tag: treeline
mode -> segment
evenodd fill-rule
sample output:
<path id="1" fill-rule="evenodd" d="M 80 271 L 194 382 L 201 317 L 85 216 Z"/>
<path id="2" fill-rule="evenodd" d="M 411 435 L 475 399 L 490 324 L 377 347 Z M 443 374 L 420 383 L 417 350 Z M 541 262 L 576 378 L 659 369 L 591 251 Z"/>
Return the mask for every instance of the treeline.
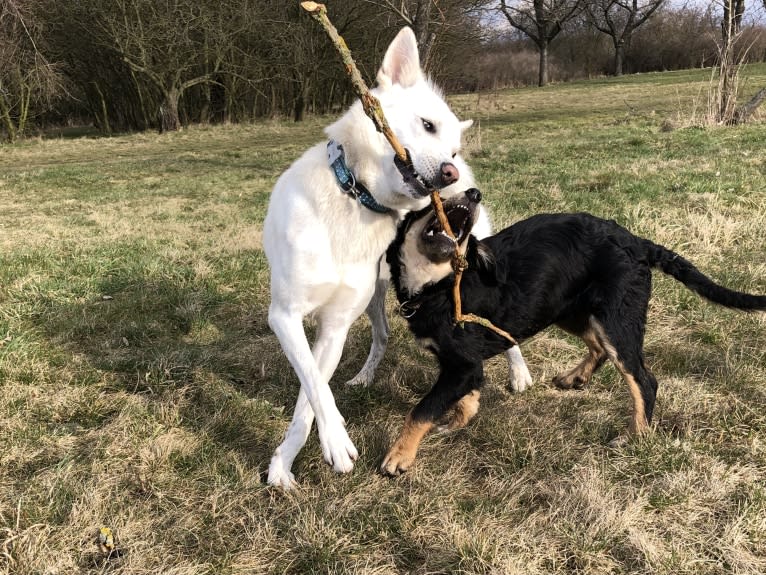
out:
<path id="1" fill-rule="evenodd" d="M 661 6 L 644 25 L 636 29 L 625 51 L 622 65 L 624 73 L 642 73 L 718 66 L 721 52 L 721 15 L 714 4 L 704 7 L 691 5 L 683 7 Z M 454 68 L 452 77 L 446 78 L 448 89 L 474 91 L 537 84 L 539 79 L 539 55 L 537 46 L 519 30 L 506 30 L 493 39 L 484 42 L 482 50 L 471 67 Z M 550 46 L 548 77 L 550 81 L 557 82 L 611 75 L 615 73 L 615 52 L 612 39 L 599 31 L 589 22 L 587 14 L 582 13 L 566 24 L 561 33 Z M 757 21 L 743 26 L 738 38 L 736 60 L 743 63 L 766 61 L 766 26 Z"/>
<path id="2" fill-rule="evenodd" d="M 10 139 L 48 125 L 93 124 L 105 133 L 149 129 L 172 130 L 189 123 L 243 122 L 276 115 L 301 120 L 305 114 L 336 112 L 352 102 L 349 84 L 334 52 L 321 29 L 290 0 L 0 0 L 0 135 Z M 438 83 L 455 92 L 537 83 L 539 51 L 529 36 L 507 26 L 498 2 L 470 0 L 326 0 L 331 19 L 347 41 L 367 81 L 372 82 L 384 48 L 403 24 L 415 29 L 426 69 Z M 661 5 L 633 36 L 620 64 L 627 73 L 714 65 L 721 18 L 713 9 L 665 7 Z M 566 22 L 549 48 L 548 76 L 552 82 L 613 73 L 614 47 L 607 36 L 598 30 L 583 8 Z M 748 59 L 766 60 L 766 42 L 762 27 L 749 27 Z"/>

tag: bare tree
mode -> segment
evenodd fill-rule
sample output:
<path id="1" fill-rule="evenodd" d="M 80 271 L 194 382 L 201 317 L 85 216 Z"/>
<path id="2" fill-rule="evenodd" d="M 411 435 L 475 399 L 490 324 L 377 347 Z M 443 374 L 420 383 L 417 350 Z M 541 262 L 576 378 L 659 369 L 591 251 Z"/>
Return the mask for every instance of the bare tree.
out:
<path id="1" fill-rule="evenodd" d="M 42 112 L 48 109 L 57 93 L 61 91 L 61 80 L 54 65 L 48 61 L 38 48 L 38 42 L 43 35 L 33 14 L 31 2 L 20 2 L 16 0 L 3 0 L 0 4 L 0 81 L 0 125 L 6 134 L 6 138 L 10 141 L 23 134 L 31 115 Z"/>
<path id="2" fill-rule="evenodd" d="M 717 124 L 738 124 L 747 122 L 755 112 L 766 99 L 766 88 L 762 88 L 745 104 L 737 106 L 740 66 L 745 58 L 750 46 L 740 46 L 743 31 L 742 24 L 745 11 L 745 0 L 721 0 L 720 4 L 723 15 L 721 23 L 721 39 L 718 74 L 718 81 L 713 91 L 711 105 L 714 119 Z"/>
<path id="3" fill-rule="evenodd" d="M 201 3 L 193 0 L 112 0 L 110 9 L 96 12 L 94 24 L 99 27 L 108 48 L 115 51 L 132 72 L 147 80 L 163 96 L 158 112 L 160 131 L 176 130 L 180 127 L 179 100 L 184 92 L 197 85 L 216 82 L 221 71 L 228 38 L 236 33 L 241 20 L 235 10 L 237 6 L 228 2 Z"/>
<path id="4" fill-rule="evenodd" d="M 399 23 L 412 28 L 417 40 L 422 69 L 432 72 L 435 66 L 435 52 L 442 52 L 445 45 L 452 45 L 458 42 L 469 45 L 478 35 L 480 28 L 477 24 L 479 14 L 484 12 L 489 0 L 364 0 L 365 2 L 393 15 Z"/>
<path id="5" fill-rule="evenodd" d="M 721 24 L 723 42 L 725 46 L 732 43 L 742 27 L 742 20 L 745 10 L 745 0 L 722 0 L 721 5 L 723 12 L 723 16 Z"/>
<path id="6" fill-rule="evenodd" d="M 722 0 L 721 4 L 723 12 L 723 17 L 721 23 L 721 38 L 719 70 L 719 77 L 717 93 L 718 98 L 715 114 L 716 121 L 720 123 L 731 123 L 735 113 L 737 94 L 739 68 L 736 53 L 736 45 L 740 35 L 745 6 L 745 0 Z"/>
<path id="7" fill-rule="evenodd" d="M 597 29 L 611 38 L 614 48 L 614 73 L 617 77 L 623 74 L 625 54 L 630 45 L 633 33 L 643 24 L 664 4 L 665 0 L 588 0 L 585 5 L 591 22 Z"/>
<path id="8" fill-rule="evenodd" d="M 425 68 L 429 61 L 433 45 L 436 38 L 436 33 L 433 28 L 431 19 L 435 0 L 364 0 L 370 4 L 384 8 L 396 15 L 404 24 L 412 28 L 418 43 L 421 65 Z"/>
<path id="9" fill-rule="evenodd" d="M 582 0 L 501 0 L 500 9 L 505 16 L 511 26 L 521 31 L 536 44 L 539 54 L 539 63 L 538 86 L 545 86 L 548 82 L 548 61 L 549 45 L 561 31 L 564 24 L 578 13 L 582 5 Z"/>

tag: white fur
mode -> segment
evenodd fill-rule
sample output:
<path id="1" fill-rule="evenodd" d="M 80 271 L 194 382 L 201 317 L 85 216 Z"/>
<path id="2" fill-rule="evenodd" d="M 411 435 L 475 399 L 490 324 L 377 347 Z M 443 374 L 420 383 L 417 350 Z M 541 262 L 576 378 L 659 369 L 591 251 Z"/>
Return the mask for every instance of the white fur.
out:
<path id="1" fill-rule="evenodd" d="M 336 406 L 328 383 L 339 362 L 348 330 L 373 297 L 380 259 L 395 234 L 399 213 L 393 215 L 377 214 L 363 207 L 341 191 L 327 162 L 324 142 L 313 147 L 284 172 L 275 185 L 264 225 L 264 247 L 271 269 L 271 302 L 268 321 L 297 375 L 301 386 L 292 422 L 271 461 L 267 482 L 289 489 L 296 483 L 290 467 L 305 443 L 315 415 L 324 459 L 336 472 L 350 472 L 358 453 L 346 431 L 344 420 Z M 444 162 L 453 162 L 461 172 L 460 180 L 442 192 L 447 196 L 474 185 L 470 171 L 458 155 L 462 129 L 469 124 L 459 122 L 437 91 L 421 73 L 414 33 L 405 27 L 389 46 L 377 78 L 378 85 L 373 91 L 380 101 L 387 119 L 400 141 L 410 152 L 416 170 L 427 179 L 432 179 Z M 394 164 L 392 148 L 376 130 L 358 101 L 345 115 L 326 129 L 327 136 L 343 145 L 348 166 L 380 204 L 398 210 L 419 209 L 429 202 L 405 184 Z M 380 345 L 387 328 L 378 317 L 378 337 L 368 359 L 372 369 L 367 376 L 370 380 L 381 355 Z M 317 339 L 311 348 L 303 328 L 303 318 L 313 312 L 318 322 Z M 425 131 L 423 119 L 435 124 L 436 135 Z"/>

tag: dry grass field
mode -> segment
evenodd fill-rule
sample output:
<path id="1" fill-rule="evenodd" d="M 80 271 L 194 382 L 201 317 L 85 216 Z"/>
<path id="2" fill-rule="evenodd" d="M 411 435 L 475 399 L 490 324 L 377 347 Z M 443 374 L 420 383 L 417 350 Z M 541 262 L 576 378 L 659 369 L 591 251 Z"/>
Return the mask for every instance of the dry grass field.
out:
<path id="1" fill-rule="evenodd" d="M 299 125 L 275 122 L 249 126 L 195 127 L 176 134 L 36 139 L 0 148 L 0 573 L 19 575 L 92 573 L 192 575 L 289 573 L 684 574 L 761 574 L 766 572 L 766 317 L 714 307 L 657 273 L 646 342 L 647 362 L 661 381 L 652 435 L 611 450 L 607 442 L 627 425 L 629 395 L 615 370 L 606 365 L 586 391 L 561 392 L 548 384 L 552 375 L 578 361 L 585 350 L 574 339 L 551 329 L 522 347 L 536 383 L 529 392 L 514 396 L 506 388 L 506 367 L 501 357 L 489 362 L 481 412 L 465 430 L 427 437 L 414 470 L 392 481 L 375 472 L 408 408 L 427 390 L 437 374 L 433 359 L 416 347 L 390 300 L 392 339 L 375 384 L 364 389 L 343 386 L 365 360 L 370 338 L 366 319 L 357 322 L 332 387 L 361 456 L 352 474 L 337 476 L 323 462 L 315 433 L 294 466 L 302 488 L 286 494 L 265 485 L 267 464 L 289 421 L 299 385 L 267 325 L 268 272 L 259 232 L 275 177 L 307 146 L 321 139 L 324 117 Z M 713 278 L 735 288 L 766 293 L 766 124 L 710 129 L 697 125 L 706 110 L 708 71 L 647 75 L 452 98 L 459 115 L 476 119 L 466 149 L 498 228 L 536 212 L 585 210 L 610 218 L 685 255 Z M 113 528 L 121 556 L 108 559 L 94 542 L 101 526 Z M 750 89 L 766 84 L 766 66 L 749 69 Z"/>

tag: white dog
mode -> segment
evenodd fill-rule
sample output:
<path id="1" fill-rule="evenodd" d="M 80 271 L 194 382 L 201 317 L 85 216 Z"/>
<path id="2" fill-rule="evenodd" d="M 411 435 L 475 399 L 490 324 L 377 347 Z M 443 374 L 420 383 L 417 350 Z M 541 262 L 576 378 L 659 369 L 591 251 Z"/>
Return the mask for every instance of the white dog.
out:
<path id="1" fill-rule="evenodd" d="M 367 307 L 373 323 L 373 346 L 365 366 L 352 383 L 369 383 L 384 351 L 388 332 L 383 305 L 387 280 L 377 281 L 381 257 L 395 235 L 397 223 L 406 211 L 424 207 L 428 203 L 427 186 L 439 187 L 445 197 L 475 185 L 469 169 L 459 155 L 462 131 L 473 122 L 460 122 L 421 71 L 415 37 L 410 28 L 403 29 L 388 47 L 372 93 L 379 99 L 389 125 L 410 154 L 416 173 L 403 177 L 395 165 L 393 150 L 364 112 L 359 101 L 325 131 L 331 142 L 314 145 L 285 172 L 275 184 L 264 225 L 263 244 L 271 269 L 271 298 L 269 322 L 301 383 L 293 418 L 283 441 L 274 453 L 269 467 L 268 482 L 288 489 L 295 484 L 291 464 L 305 443 L 315 415 L 324 458 L 337 472 L 350 472 L 357 454 L 328 384 L 338 364 L 349 328 Z M 511 376 L 518 378 L 514 387 L 523 389 L 531 380 L 517 350 Z M 311 348 L 303 328 L 303 318 L 313 313 L 318 323 L 316 340 Z"/>

